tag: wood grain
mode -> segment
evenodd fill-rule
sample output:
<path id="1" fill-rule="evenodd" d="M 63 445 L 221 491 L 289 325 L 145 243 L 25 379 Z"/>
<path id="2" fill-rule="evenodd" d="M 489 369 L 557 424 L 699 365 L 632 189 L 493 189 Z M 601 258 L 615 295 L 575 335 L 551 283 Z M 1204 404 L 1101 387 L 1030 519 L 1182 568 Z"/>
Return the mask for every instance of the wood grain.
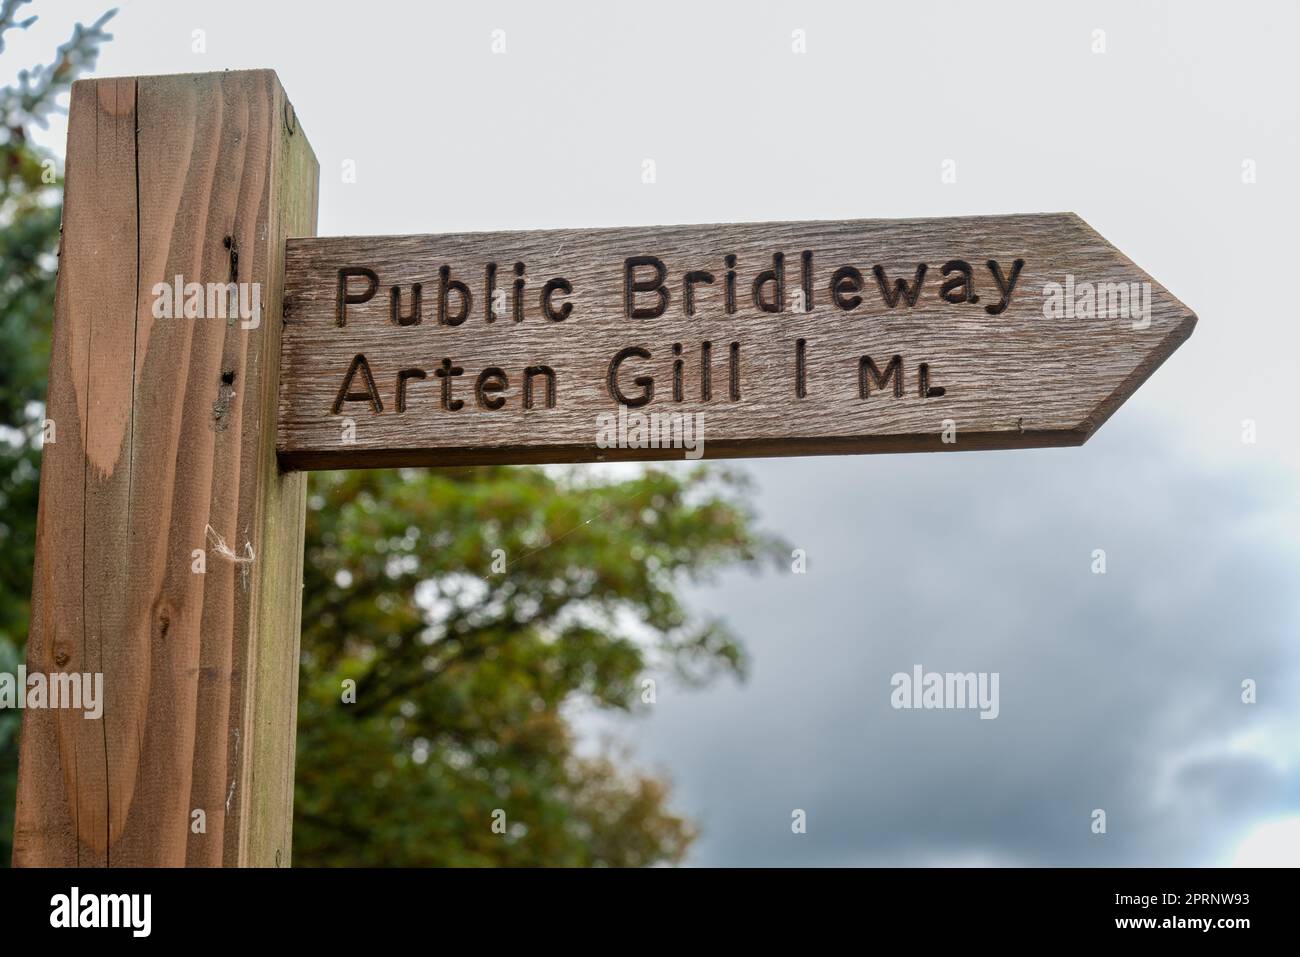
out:
<path id="1" fill-rule="evenodd" d="M 23 720 L 14 864 L 118 866 L 287 864 L 289 858 L 305 478 L 279 474 L 274 449 L 284 239 L 315 230 L 317 163 L 273 72 L 258 71 L 83 81 L 74 86 L 70 114 L 65 206 L 48 405 L 58 436 L 43 452 L 36 569 L 28 657 L 29 671 L 104 673 L 104 717 L 87 721 L 79 711 L 28 710 Z M 155 317 L 155 284 L 184 281 L 259 283 L 263 310 L 260 325 L 225 319 Z M 218 535 L 240 559 L 232 562 L 216 546 Z M 195 809 L 207 816 L 202 834 L 192 827 Z M 205 573 L 193 571 L 195 551 L 205 557 Z"/>
<path id="2" fill-rule="evenodd" d="M 651 373 L 655 396 L 638 413 L 703 413 L 704 457 L 987 449 L 1082 444 L 1191 332 L 1193 313 L 1072 213 L 946 219 L 747 224 L 291 240 L 286 257 L 286 309 L 277 447 L 282 465 L 293 468 L 581 461 L 683 457 L 683 449 L 599 448 L 600 417 L 619 408 L 609 383 L 610 362 L 623 348 L 643 348 L 651 358 L 630 358 L 618 369 L 619 390 L 640 396 L 633 379 Z M 1134 286 L 1138 298 L 1121 311 L 1116 298 L 1103 318 L 1044 318 L 1051 282 Z M 630 257 L 654 257 L 663 264 L 665 310 L 656 287 L 628 294 Z M 556 404 L 540 401 L 544 378 L 524 374 L 542 365 L 554 371 Z M 781 253 L 784 289 L 753 284 Z M 650 287 L 659 277 L 658 265 L 632 270 L 632 281 Z M 734 308 L 728 308 L 726 256 L 735 255 Z M 674 345 L 681 346 L 681 401 L 674 400 Z M 739 347 L 736 399 L 731 390 L 730 343 Z M 899 355 L 903 390 L 882 374 Z M 544 283 L 566 280 L 545 312 Z M 524 263 L 524 295 L 514 296 L 515 263 Z M 812 255 L 802 313 L 794 296 L 805 291 L 804 254 Z M 485 373 L 499 389 L 478 393 L 474 383 Z M 895 291 L 901 279 L 916 293 L 914 305 Z M 704 342 L 709 342 L 709 385 L 702 380 Z M 527 409 L 523 387 L 529 377 L 538 391 Z M 472 302 L 461 320 L 463 295 L 454 283 L 463 282 Z M 498 301 L 495 313 L 488 294 L 489 270 Z M 1138 316 L 1145 283 L 1149 315 Z M 959 261 L 970 268 L 971 287 L 965 285 Z M 796 371 L 796 350 L 803 348 L 802 377 Z M 685 301 L 690 272 L 694 309 Z M 417 323 L 414 286 L 422 287 Z M 1024 262 L 1012 286 L 1013 264 Z"/>

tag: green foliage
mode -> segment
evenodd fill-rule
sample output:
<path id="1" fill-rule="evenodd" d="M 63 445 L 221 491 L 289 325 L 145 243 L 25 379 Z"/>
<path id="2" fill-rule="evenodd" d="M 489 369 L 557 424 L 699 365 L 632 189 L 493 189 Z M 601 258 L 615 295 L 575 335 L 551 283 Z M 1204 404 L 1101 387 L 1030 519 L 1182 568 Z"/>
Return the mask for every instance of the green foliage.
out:
<path id="1" fill-rule="evenodd" d="M 718 568 L 760 560 L 773 546 L 751 533 L 751 517 L 735 501 L 741 479 L 716 469 L 650 470 L 625 480 L 601 480 L 586 471 L 528 467 L 429 472 L 413 470 L 315 475 L 308 516 L 294 856 L 297 864 L 434 865 L 645 865 L 680 861 L 695 832 L 668 809 L 665 783 L 624 769 L 608 754 L 577 754 L 569 717 L 584 708 L 642 708 L 647 677 L 670 674 L 687 685 L 743 670 L 742 650 L 722 622 L 691 620 L 676 594 L 683 581 L 705 579 Z M 346 704 L 347 681 L 355 682 L 355 702 Z M 502 811 L 505 834 L 491 826 Z"/>
<path id="2" fill-rule="evenodd" d="M 53 63 L 18 72 L 16 82 L 0 91 L 0 670 L 12 671 L 22 661 L 30 608 L 31 579 L 35 548 L 40 436 L 46 385 L 59 234 L 62 185 L 53 158 L 30 141 L 28 132 L 33 124 L 42 124 L 79 73 L 94 66 L 100 44 L 112 37 L 103 30 L 112 10 L 89 27 L 78 24 L 71 39 L 58 49 Z M 7 866 L 10 859 L 16 777 L 18 713 L 0 710 L 0 862 Z M 4 0 L 0 5 L 0 53 L 4 53 L 6 33 L 29 26 L 35 18 L 20 18 L 18 10 L 27 0 Z"/>

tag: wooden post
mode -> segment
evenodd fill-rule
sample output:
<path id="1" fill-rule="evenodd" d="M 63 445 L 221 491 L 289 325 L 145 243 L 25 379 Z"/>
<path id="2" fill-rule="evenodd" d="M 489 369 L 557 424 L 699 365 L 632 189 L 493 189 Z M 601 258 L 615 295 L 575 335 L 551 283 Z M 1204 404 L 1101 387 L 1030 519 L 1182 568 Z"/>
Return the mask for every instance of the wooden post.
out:
<path id="1" fill-rule="evenodd" d="M 103 673 L 103 713 L 97 721 L 76 710 L 28 710 L 23 719 L 14 865 L 285 865 L 289 864 L 306 475 L 279 472 L 275 449 L 285 239 L 315 232 L 318 166 L 274 72 L 256 71 L 81 81 L 72 90 L 63 228 L 47 411 L 56 433 L 43 452 L 36 566 L 27 662 L 28 673 Z"/>

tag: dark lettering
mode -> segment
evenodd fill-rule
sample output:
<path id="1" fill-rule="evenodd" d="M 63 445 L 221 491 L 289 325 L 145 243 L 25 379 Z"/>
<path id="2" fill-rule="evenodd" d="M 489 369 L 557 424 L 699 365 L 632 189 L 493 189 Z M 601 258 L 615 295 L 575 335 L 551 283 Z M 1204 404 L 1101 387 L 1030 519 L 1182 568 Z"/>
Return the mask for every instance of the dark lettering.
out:
<path id="1" fill-rule="evenodd" d="M 832 277 L 830 285 L 830 293 L 834 305 L 845 311 L 850 311 L 858 307 L 862 301 L 861 295 L 857 295 L 863 288 L 864 283 L 862 273 L 853 266 L 842 266 L 836 270 Z"/>
<path id="2" fill-rule="evenodd" d="M 695 315 L 695 298 L 694 285 L 698 283 L 713 284 L 715 276 L 711 273 L 706 271 L 692 271 L 685 274 L 683 286 L 683 296 L 685 312 L 688 317 Z"/>
<path id="3" fill-rule="evenodd" d="M 567 279 L 557 277 L 550 280 L 544 285 L 541 297 L 541 304 L 543 313 L 546 318 L 553 321 L 562 321 L 568 317 L 572 310 L 572 303 L 564 302 L 560 309 L 556 310 L 552 301 L 552 297 L 557 291 L 567 295 L 572 295 L 572 285 Z"/>
<path id="4" fill-rule="evenodd" d="M 475 385 L 475 395 L 478 405 L 482 408 L 488 410 L 496 410 L 505 405 L 506 399 L 502 396 L 491 394 L 503 391 L 509 386 L 508 378 L 503 370 L 498 367 L 490 367 L 483 370 L 477 378 Z"/>
<path id="5" fill-rule="evenodd" d="M 422 310 L 421 306 L 422 286 L 419 282 L 411 286 L 411 307 L 408 314 L 403 317 L 400 306 L 401 298 L 400 286 L 395 285 L 391 289 L 390 303 L 391 301 L 390 316 L 392 323 L 402 326 L 409 326 L 421 324 L 422 318 Z"/>
<path id="6" fill-rule="evenodd" d="M 926 264 L 922 263 L 917 265 L 913 287 L 909 289 L 905 280 L 900 278 L 895 280 L 891 289 L 888 278 L 883 268 L 879 265 L 873 266 L 873 272 L 880 290 L 882 298 L 890 308 L 896 307 L 900 300 L 905 299 L 908 306 L 914 306 L 919 296 L 927 269 Z"/>
<path id="7" fill-rule="evenodd" d="M 620 350 L 611 360 L 607 375 L 607 384 L 610 395 L 617 402 L 630 408 L 639 407 L 650 402 L 653 396 L 653 378 L 649 376 L 638 376 L 632 381 L 643 390 L 640 396 L 629 397 L 623 393 L 618 383 L 618 374 L 621 364 L 629 358 L 651 359 L 650 351 L 640 347 L 632 346 Z"/>
<path id="8" fill-rule="evenodd" d="M 434 375 L 441 379 L 441 404 L 444 409 L 451 411 L 459 411 L 464 405 L 463 400 L 452 398 L 452 378 L 463 374 L 463 368 L 454 365 L 450 358 L 444 358 L 440 367 L 434 370 Z"/>
<path id="9" fill-rule="evenodd" d="M 635 256 L 625 259 L 625 282 L 624 287 L 625 313 L 628 318 L 639 319 L 653 319 L 663 315 L 669 305 L 669 293 L 664 284 L 667 273 L 666 267 L 661 260 L 652 256 Z M 655 292 L 657 299 L 657 305 L 653 307 L 638 307 L 634 304 L 637 292 Z M 655 271 L 655 279 L 635 279 L 635 270 L 644 267 L 652 267 Z"/>
<path id="10" fill-rule="evenodd" d="M 366 358 L 363 354 L 358 354 L 353 359 L 332 408 L 332 414 L 339 414 L 345 402 L 356 401 L 369 401 L 375 415 L 383 412 L 383 406 Z M 366 388 L 365 392 L 351 392 L 352 381 L 359 370 L 362 375 Z"/>
<path id="11" fill-rule="evenodd" d="M 367 302 L 376 294 L 379 282 L 377 275 L 373 270 L 363 267 L 344 267 L 339 270 L 336 303 L 336 325 L 343 327 L 346 323 L 346 306 Z M 355 277 L 364 278 L 367 282 L 365 292 L 349 293 L 348 280 Z"/>
<path id="12" fill-rule="evenodd" d="M 860 397 L 864 399 L 868 397 L 870 393 L 869 378 L 873 380 L 877 389 L 883 390 L 891 377 L 894 381 L 893 391 L 896 398 L 903 396 L 902 365 L 902 359 L 900 355 L 894 355 L 886 367 L 883 374 L 870 356 L 861 356 L 859 367 L 859 381 Z"/>
<path id="13" fill-rule="evenodd" d="M 450 278 L 450 268 L 444 264 L 439 271 L 438 324 L 455 327 L 463 323 L 469 316 L 473 297 L 468 287 L 464 282 Z M 454 315 L 450 313 L 448 307 L 448 292 L 455 292 L 459 298 L 459 307 Z"/>
<path id="14" fill-rule="evenodd" d="M 990 315 L 997 315 L 1003 312 L 1009 305 L 1014 288 L 1021 270 L 1024 265 L 1024 259 L 1017 259 L 1013 262 L 1009 279 L 1004 280 L 999 264 L 996 260 L 988 260 L 987 266 L 992 274 L 1001 294 L 1001 299 L 997 304 L 984 307 Z"/>
<path id="15" fill-rule="evenodd" d="M 396 383 L 396 410 L 400 413 L 405 412 L 407 407 L 406 398 L 406 383 L 409 378 L 426 379 L 426 372 L 421 368 L 409 368 L 398 371 Z"/>
<path id="16" fill-rule="evenodd" d="M 784 311 L 784 257 L 782 252 L 773 253 L 773 268 L 761 272 L 755 277 L 752 287 L 752 296 L 755 307 L 765 312 L 778 313 Z M 773 293 L 770 299 L 764 295 L 764 286 L 769 286 Z"/>
<path id="17" fill-rule="evenodd" d="M 941 267 L 941 273 L 945 276 L 957 271 L 960 275 L 945 280 L 941 285 L 939 291 L 940 298 L 949 303 L 958 304 L 969 302 L 978 302 L 978 297 L 974 294 L 972 271 L 969 263 L 962 260 L 950 260 Z"/>
<path id="18" fill-rule="evenodd" d="M 556 404 L 556 378 L 554 372 L 549 366 L 528 366 L 524 371 L 523 406 L 525 410 L 533 409 L 533 378 L 539 375 L 544 377 L 546 384 L 545 408 L 553 408 Z"/>

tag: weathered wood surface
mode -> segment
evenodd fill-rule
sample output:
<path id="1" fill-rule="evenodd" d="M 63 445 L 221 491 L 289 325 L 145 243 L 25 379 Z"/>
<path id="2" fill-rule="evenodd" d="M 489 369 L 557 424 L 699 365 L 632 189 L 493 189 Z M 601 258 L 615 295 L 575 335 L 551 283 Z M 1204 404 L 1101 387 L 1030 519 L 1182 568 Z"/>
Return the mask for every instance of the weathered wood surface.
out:
<path id="1" fill-rule="evenodd" d="M 1072 213 L 941 219 L 554 230 L 433 236 L 299 239 L 288 242 L 278 448 L 282 464 L 293 468 L 569 461 L 682 457 L 682 449 L 600 448 L 600 415 L 619 408 L 609 384 L 611 360 L 628 346 L 645 349 L 651 358 L 628 357 L 615 376 L 624 397 L 641 398 L 638 376 L 653 375 L 654 395 L 637 413 L 702 413 L 705 457 L 1007 448 L 1081 444 L 1189 334 L 1194 314 Z M 1044 318 L 1051 283 L 1100 290 L 1107 318 Z M 628 257 L 654 257 L 662 263 L 667 306 L 656 289 L 643 288 L 628 299 Z M 631 270 L 634 285 L 653 287 L 661 272 L 653 263 Z M 783 290 L 758 274 L 776 268 L 774 253 L 782 254 Z M 548 376 L 525 372 L 542 366 L 554 373 L 555 406 L 544 401 Z M 1122 307 L 1113 286 L 1117 282 L 1137 292 L 1137 302 Z M 734 291 L 728 304 L 728 255 L 736 257 Z M 568 284 L 553 291 L 545 314 L 545 284 L 555 278 Z M 674 362 L 681 358 L 681 401 L 675 401 Z M 516 263 L 523 263 L 523 295 L 515 295 Z M 1138 317 L 1145 282 L 1150 321 Z M 731 343 L 739 343 L 737 372 L 731 373 Z M 705 342 L 710 356 L 707 385 L 702 377 Z M 525 408 L 527 380 L 533 385 L 532 408 Z M 888 376 L 895 355 L 900 376 Z"/>
<path id="2" fill-rule="evenodd" d="M 87 721 L 79 711 L 27 710 L 22 728 L 15 865 L 275 865 L 289 862 L 305 477 L 280 475 L 273 448 L 284 239 L 315 232 L 317 161 L 273 72 L 253 72 L 79 81 L 72 90 L 63 232 L 47 410 L 58 431 L 43 452 L 35 581 L 27 667 L 43 673 L 103 672 L 103 718 Z M 214 318 L 155 318 L 155 284 L 184 281 L 260 283 L 261 323 Z M 197 834 L 195 810 L 206 815 L 204 832 Z M 207 571 L 194 572 L 196 551 Z"/>

